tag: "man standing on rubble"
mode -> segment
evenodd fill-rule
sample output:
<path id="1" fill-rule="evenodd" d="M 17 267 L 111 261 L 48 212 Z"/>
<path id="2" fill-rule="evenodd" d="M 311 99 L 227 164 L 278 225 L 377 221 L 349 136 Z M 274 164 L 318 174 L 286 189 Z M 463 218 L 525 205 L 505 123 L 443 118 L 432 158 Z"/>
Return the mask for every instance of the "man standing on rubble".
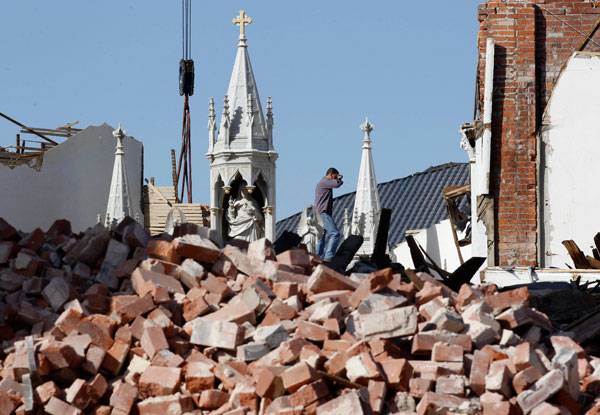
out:
<path id="1" fill-rule="evenodd" d="M 338 188 L 343 184 L 342 180 L 343 176 L 339 174 L 338 170 L 334 168 L 329 168 L 326 173 L 326 176 L 321 179 L 316 186 L 314 207 L 319 215 L 320 214 L 323 224 L 324 230 L 322 238 L 319 240 L 316 248 L 318 256 L 329 262 L 333 257 L 336 251 L 341 235 L 332 217 L 333 198 L 332 193 L 332 188 Z"/>

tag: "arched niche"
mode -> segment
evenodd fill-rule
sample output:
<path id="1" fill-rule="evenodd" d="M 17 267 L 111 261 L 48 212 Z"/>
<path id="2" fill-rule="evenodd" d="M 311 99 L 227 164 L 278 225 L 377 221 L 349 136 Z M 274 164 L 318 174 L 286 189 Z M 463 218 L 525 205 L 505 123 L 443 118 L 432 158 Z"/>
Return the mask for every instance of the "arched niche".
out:
<path id="1" fill-rule="evenodd" d="M 221 217 L 223 233 L 226 240 L 230 239 L 229 234 L 229 225 L 226 212 L 229 206 L 229 201 L 233 198 L 234 200 L 238 198 L 240 190 L 243 186 L 247 186 L 246 182 L 238 171 L 235 178 L 231 183 L 229 193 L 223 192 L 222 202 L 220 205 L 223 210 L 222 219 Z M 257 184 L 249 196 L 253 198 L 261 208 L 265 206 L 265 196 L 266 187 L 261 183 Z"/>

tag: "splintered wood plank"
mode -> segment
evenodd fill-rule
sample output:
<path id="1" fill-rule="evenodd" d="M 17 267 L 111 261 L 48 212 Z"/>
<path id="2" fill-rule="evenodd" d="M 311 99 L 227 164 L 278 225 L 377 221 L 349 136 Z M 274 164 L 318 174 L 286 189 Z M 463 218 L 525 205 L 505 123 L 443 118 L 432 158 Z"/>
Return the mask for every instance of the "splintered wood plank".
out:
<path id="1" fill-rule="evenodd" d="M 577 269 L 590 269 L 594 268 L 590 265 L 584 254 L 573 240 L 566 240 L 561 243 L 565 246 L 574 264 Z"/>
<path id="2" fill-rule="evenodd" d="M 600 269 L 600 260 L 590 256 L 586 256 L 586 258 L 590 265 L 595 269 Z"/>

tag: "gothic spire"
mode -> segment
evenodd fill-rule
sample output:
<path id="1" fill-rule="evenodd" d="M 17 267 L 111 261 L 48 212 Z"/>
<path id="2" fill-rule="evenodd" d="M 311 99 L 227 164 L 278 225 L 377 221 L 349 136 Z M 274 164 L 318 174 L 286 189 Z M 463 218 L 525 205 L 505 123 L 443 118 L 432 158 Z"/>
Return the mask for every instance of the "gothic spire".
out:
<path id="1" fill-rule="evenodd" d="M 235 148 L 257 148 L 261 150 L 266 150 L 268 136 L 266 124 L 248 52 L 245 33 L 245 26 L 253 21 L 247 17 L 244 10 L 240 10 L 239 15 L 233 22 L 240 26 L 240 32 L 237 53 L 227 93 L 229 101 L 229 114 L 223 113 L 220 125 L 224 125 L 225 117 L 229 119 L 230 129 L 220 129 L 217 140 L 217 148 L 227 143 Z M 235 140 L 239 141 L 236 146 Z M 265 141 L 259 144 L 258 141 Z M 228 137 L 223 136 L 228 133 Z"/>
<path id="2" fill-rule="evenodd" d="M 125 164 L 123 138 L 126 137 L 127 132 L 121 128 L 120 122 L 117 130 L 113 130 L 113 135 L 117 140 L 114 165 L 106 213 L 106 226 L 112 228 L 127 216 L 131 216 L 131 211 L 129 190 Z"/>
<path id="3" fill-rule="evenodd" d="M 373 160 L 371 152 L 371 144 L 370 133 L 374 130 L 374 125 L 367 120 L 359 127 L 364 133 L 361 162 L 353 214 L 352 233 L 364 236 L 364 242 L 358 254 L 371 254 L 374 246 L 374 242 L 379 215 L 381 209 L 378 192 Z"/>

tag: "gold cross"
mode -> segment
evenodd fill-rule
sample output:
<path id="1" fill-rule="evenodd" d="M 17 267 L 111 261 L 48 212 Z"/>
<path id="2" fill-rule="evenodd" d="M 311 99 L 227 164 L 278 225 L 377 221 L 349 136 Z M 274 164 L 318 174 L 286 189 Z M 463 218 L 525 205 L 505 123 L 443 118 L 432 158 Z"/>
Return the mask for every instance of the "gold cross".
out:
<path id="1" fill-rule="evenodd" d="M 239 15 L 238 17 L 233 19 L 232 22 L 235 24 L 240 26 L 240 37 L 245 37 L 245 28 L 246 24 L 250 24 L 253 20 L 249 17 L 245 17 L 245 10 L 239 10 Z"/>

